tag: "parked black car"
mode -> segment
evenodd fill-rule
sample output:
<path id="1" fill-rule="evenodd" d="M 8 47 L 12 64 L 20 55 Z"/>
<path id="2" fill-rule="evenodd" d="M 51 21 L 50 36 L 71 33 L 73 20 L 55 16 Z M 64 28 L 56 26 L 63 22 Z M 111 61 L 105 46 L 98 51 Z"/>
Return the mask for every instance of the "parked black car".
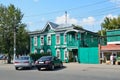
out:
<path id="1" fill-rule="evenodd" d="M 53 70 L 57 67 L 63 67 L 63 64 L 61 60 L 56 57 L 50 56 L 44 56 L 42 57 L 35 62 L 35 65 L 38 70 L 41 70 L 41 68 L 44 68 Z"/>

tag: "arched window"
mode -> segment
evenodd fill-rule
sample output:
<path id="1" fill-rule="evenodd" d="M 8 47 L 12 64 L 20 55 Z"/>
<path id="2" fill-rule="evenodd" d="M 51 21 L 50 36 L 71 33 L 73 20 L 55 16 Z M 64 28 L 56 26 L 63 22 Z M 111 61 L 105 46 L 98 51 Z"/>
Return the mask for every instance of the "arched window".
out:
<path id="1" fill-rule="evenodd" d="M 34 54 L 38 53 L 37 52 L 36 48 L 34 51 Z"/>
<path id="2" fill-rule="evenodd" d="M 58 48 L 56 51 L 56 58 L 57 56 L 60 60 L 60 50 Z"/>
<path id="3" fill-rule="evenodd" d="M 44 53 L 44 50 L 42 49 L 41 48 L 40 53 Z"/>
<path id="4" fill-rule="evenodd" d="M 64 59 L 68 59 L 69 57 L 67 49 L 65 49 L 64 52 Z"/>
<path id="5" fill-rule="evenodd" d="M 47 53 L 51 55 L 51 50 L 49 49 L 48 48 Z"/>

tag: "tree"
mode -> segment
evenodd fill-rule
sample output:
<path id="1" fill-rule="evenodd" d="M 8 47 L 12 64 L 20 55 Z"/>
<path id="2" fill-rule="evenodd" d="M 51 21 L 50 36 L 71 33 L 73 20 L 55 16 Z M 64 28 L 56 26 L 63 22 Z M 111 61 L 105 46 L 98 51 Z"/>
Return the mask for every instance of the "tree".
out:
<path id="1" fill-rule="evenodd" d="M 103 29 L 108 30 L 120 29 L 120 16 L 116 17 L 118 18 L 109 18 L 107 17 L 105 18 L 103 23 L 101 23 L 101 27 L 102 25 Z"/>
<path id="2" fill-rule="evenodd" d="M 25 29 L 26 25 L 23 23 L 21 21 L 23 17 L 23 15 L 21 11 L 19 10 L 21 9 L 15 8 L 15 6 L 11 4 L 7 7 L 5 5 L 4 7 L 1 3 L 0 8 L 0 50 L 1 50 L 0 52 L 5 53 L 7 53 L 8 57 L 8 63 L 12 62 L 11 61 L 11 57 L 13 54 L 13 50 L 14 38 L 13 34 L 14 36 L 14 29 L 17 29 L 15 30 L 17 34 L 17 48 L 21 49 L 20 50 L 20 51 L 18 50 L 17 49 L 17 53 L 21 53 L 20 52 L 21 50 L 23 54 L 25 52 L 22 50 L 28 49 L 27 45 L 28 46 L 29 46 L 28 43 L 29 45 L 28 40 L 29 42 L 27 31 Z M 25 37 L 24 38 L 24 39 L 21 38 Z M 25 45 L 22 45 L 23 44 Z"/>
<path id="3" fill-rule="evenodd" d="M 101 23 L 101 26 L 102 30 L 97 33 L 99 34 L 103 37 L 101 37 L 102 42 L 101 40 L 102 43 L 104 41 L 106 45 L 107 40 L 106 37 L 106 30 L 109 30 L 120 29 L 120 16 L 116 17 L 118 18 L 113 17 L 115 18 L 109 18 L 107 17 L 103 20 L 105 21 Z"/>

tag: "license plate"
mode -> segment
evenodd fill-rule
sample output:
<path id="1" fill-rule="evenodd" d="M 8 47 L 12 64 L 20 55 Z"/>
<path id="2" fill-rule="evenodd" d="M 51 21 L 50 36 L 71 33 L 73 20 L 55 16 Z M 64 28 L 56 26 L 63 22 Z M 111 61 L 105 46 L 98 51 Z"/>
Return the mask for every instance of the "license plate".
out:
<path id="1" fill-rule="evenodd" d="M 45 62 L 40 62 L 38 63 L 43 64 Z"/>

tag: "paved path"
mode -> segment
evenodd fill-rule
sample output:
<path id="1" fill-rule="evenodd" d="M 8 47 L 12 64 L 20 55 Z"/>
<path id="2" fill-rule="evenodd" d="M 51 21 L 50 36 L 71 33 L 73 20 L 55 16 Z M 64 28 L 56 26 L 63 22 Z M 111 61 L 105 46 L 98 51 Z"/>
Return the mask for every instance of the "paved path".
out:
<path id="1" fill-rule="evenodd" d="M 120 65 L 114 65 L 98 64 L 86 64 L 70 63 L 65 63 L 63 68 L 54 70 L 55 71 L 46 71 L 48 70 L 38 71 L 38 70 L 34 68 L 31 70 L 25 70 L 17 71 L 14 69 L 14 65 L 12 64 L 0 64 L 0 80 L 120 80 Z"/>

